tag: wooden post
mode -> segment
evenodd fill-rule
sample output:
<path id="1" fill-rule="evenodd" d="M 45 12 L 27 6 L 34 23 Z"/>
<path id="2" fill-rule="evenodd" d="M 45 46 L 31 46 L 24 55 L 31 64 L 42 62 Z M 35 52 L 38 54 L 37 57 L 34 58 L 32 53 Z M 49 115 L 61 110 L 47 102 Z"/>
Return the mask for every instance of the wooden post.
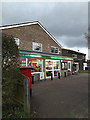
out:
<path id="1" fill-rule="evenodd" d="M 30 80 L 31 79 L 27 78 L 24 83 L 24 94 L 25 92 L 24 97 L 24 110 L 27 114 L 28 112 L 28 117 L 30 117 Z"/>

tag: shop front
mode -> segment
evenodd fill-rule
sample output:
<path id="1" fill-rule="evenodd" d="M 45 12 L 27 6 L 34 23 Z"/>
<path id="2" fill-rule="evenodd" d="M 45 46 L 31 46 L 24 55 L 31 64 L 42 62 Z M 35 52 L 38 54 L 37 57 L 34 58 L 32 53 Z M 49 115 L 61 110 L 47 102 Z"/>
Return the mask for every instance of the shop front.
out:
<path id="1" fill-rule="evenodd" d="M 71 75 L 72 67 L 72 61 L 67 60 L 69 61 L 65 60 L 61 60 L 61 73 L 63 77 L 65 72 L 66 72 L 66 76 Z"/>
<path id="2" fill-rule="evenodd" d="M 46 59 L 45 62 L 45 66 L 46 72 L 45 70 L 46 74 L 46 78 L 50 78 L 51 76 L 51 72 L 53 76 L 54 77 L 58 76 L 58 73 L 60 73 L 60 60 L 54 60 Z"/>
<path id="3" fill-rule="evenodd" d="M 51 78 L 51 72 L 53 77 L 53 78 L 58 76 L 58 74 L 59 72 L 61 76 L 62 67 L 63 69 L 63 64 L 61 64 L 62 59 L 64 61 L 70 62 L 68 61 L 74 61 L 72 60 L 74 59 L 60 56 L 47 55 L 43 54 L 39 54 L 27 52 L 20 52 L 19 58 L 20 60 L 20 66 L 32 66 L 34 69 L 35 70 L 31 72 L 34 72 L 31 74 L 39 74 L 40 76 L 40 80 L 44 79 Z M 71 65 L 72 64 L 68 65 L 71 66 Z"/>
<path id="4" fill-rule="evenodd" d="M 74 62 L 73 65 L 73 71 L 78 72 L 79 68 L 79 63 L 78 62 Z"/>
<path id="5" fill-rule="evenodd" d="M 43 59 L 27 58 L 23 58 L 22 57 L 18 58 L 20 59 L 20 67 L 23 66 L 31 66 L 33 68 L 32 73 L 32 75 L 37 74 L 39 74 L 40 80 L 44 79 L 43 65 Z"/>

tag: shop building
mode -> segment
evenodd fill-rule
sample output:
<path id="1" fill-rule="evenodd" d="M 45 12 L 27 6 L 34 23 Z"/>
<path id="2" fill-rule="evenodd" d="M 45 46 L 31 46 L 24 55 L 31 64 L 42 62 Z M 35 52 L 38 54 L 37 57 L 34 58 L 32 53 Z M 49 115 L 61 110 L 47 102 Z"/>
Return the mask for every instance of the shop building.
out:
<path id="1" fill-rule="evenodd" d="M 62 56 L 72 57 L 74 59 L 73 63 L 73 67 L 75 67 L 76 71 L 81 70 L 85 69 L 84 68 L 85 63 L 84 65 L 85 62 L 86 64 L 86 54 L 82 53 L 81 54 L 78 50 L 78 52 L 73 50 L 67 49 L 62 48 Z"/>
<path id="2" fill-rule="evenodd" d="M 8 35 L 12 35 L 14 37 L 17 44 L 19 48 L 20 52 L 19 56 L 20 62 L 20 66 L 31 66 L 35 68 L 35 72 L 34 70 L 33 74 L 40 74 L 40 79 L 44 79 L 52 77 L 51 76 L 51 72 L 53 76 L 53 77 L 57 77 L 59 72 L 62 77 L 64 74 L 64 72 L 66 72 L 68 76 L 72 70 L 73 59 L 72 57 L 62 56 L 62 47 L 52 35 L 38 22 L 34 22 L 30 23 L 30 22 L 28 23 L 24 23 L 11 25 L 3 26 L 0 29 L 4 33 Z"/>

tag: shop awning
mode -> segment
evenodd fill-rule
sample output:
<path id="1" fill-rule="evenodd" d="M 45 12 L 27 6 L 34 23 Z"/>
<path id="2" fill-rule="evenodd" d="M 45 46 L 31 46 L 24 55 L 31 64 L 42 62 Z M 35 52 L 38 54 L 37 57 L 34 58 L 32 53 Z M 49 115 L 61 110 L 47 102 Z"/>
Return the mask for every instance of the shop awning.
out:
<path id="1" fill-rule="evenodd" d="M 73 58 L 66 57 L 60 56 L 49 55 L 39 54 L 26 52 L 21 52 L 20 50 L 19 55 L 19 57 L 23 57 L 36 58 L 46 59 L 50 59 L 63 60 L 73 60 Z"/>

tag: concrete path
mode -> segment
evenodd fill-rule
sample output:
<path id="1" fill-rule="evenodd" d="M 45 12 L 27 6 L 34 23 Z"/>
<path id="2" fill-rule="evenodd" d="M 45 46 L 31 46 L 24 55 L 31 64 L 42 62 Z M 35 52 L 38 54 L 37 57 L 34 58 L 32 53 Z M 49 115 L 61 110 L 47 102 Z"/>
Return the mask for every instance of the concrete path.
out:
<path id="1" fill-rule="evenodd" d="M 67 76 L 65 79 L 64 77 L 60 79 L 56 78 L 55 78 L 52 80 L 49 79 L 41 82 L 36 83 L 32 86 L 33 94 L 31 98 L 31 117 L 34 118 L 87 118 L 88 116 L 88 74 L 78 74 L 80 75 Z"/>

